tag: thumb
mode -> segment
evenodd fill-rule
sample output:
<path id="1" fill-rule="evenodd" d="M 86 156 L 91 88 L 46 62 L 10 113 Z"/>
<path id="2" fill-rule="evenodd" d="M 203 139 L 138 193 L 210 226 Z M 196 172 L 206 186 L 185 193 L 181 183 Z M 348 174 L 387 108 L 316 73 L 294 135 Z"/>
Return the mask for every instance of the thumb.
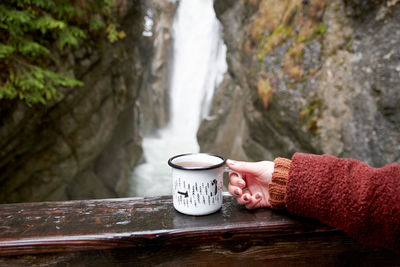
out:
<path id="1" fill-rule="evenodd" d="M 252 162 L 236 161 L 229 159 L 226 162 L 227 166 L 233 170 L 242 173 L 247 173 L 255 175 L 259 175 L 263 173 L 263 168 L 264 170 L 263 164 L 260 164 L 260 162 Z"/>

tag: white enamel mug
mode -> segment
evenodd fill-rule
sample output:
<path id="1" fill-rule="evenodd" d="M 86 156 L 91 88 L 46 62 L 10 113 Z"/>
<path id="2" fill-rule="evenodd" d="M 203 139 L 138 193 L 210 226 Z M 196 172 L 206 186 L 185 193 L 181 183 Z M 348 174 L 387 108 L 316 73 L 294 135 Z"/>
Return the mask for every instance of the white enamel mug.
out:
<path id="1" fill-rule="evenodd" d="M 241 177 L 241 174 L 226 167 L 224 158 L 217 155 L 202 153 L 195 153 L 193 154 L 184 154 L 175 156 L 169 159 L 168 163 L 172 168 L 173 205 L 176 210 L 187 215 L 205 215 L 213 213 L 219 210 L 222 206 L 223 172 L 233 172 L 237 174 Z"/>

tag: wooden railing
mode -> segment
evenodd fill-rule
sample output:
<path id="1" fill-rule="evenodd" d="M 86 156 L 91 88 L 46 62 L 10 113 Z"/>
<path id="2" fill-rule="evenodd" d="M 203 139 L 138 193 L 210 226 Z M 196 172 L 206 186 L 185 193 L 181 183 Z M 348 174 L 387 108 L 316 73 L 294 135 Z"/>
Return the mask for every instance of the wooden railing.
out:
<path id="1" fill-rule="evenodd" d="M 379 266 L 400 264 L 400 255 L 380 248 L 360 244 L 354 241 L 341 231 L 324 225 L 316 221 L 295 217 L 287 213 L 264 209 L 249 211 L 237 204 L 233 197 L 225 195 L 222 209 L 215 214 L 197 217 L 180 214 L 174 210 L 170 196 L 147 198 L 135 198 L 11 204 L 0 205 L 0 266 L 55 266 L 59 265 L 66 266 L 137 266 L 160 265 L 174 266 L 197 265 L 212 266 L 216 265 L 251 266 L 255 264 L 320 266 L 324 265 Z"/>

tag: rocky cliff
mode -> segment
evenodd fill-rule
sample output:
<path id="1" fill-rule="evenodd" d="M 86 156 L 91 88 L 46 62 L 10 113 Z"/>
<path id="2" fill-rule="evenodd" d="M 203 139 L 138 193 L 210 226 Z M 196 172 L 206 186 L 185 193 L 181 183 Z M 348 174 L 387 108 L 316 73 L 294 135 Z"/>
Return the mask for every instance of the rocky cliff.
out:
<path id="1" fill-rule="evenodd" d="M 76 77 L 85 82 L 83 87 L 63 90 L 64 97 L 50 103 L 28 107 L 23 102 L 2 100 L 0 108 L 0 203 L 11 202 L 101 198 L 125 196 L 132 169 L 141 157 L 141 132 L 164 123 L 167 106 L 165 82 L 168 70 L 164 62 L 168 60 L 170 36 L 168 28 L 173 16 L 174 4 L 164 0 L 142 1 L 122 1 L 117 1 L 118 22 L 121 30 L 126 34 L 125 38 L 115 43 L 105 41 L 95 46 L 83 46 L 68 57 Z M 145 16 L 153 12 L 153 25 L 151 29 L 143 29 Z M 143 30 L 152 32 L 151 36 L 143 34 Z M 155 110 L 156 105 L 160 111 Z"/>
<path id="2" fill-rule="evenodd" d="M 164 126 L 169 122 L 169 93 L 170 75 L 172 63 L 172 27 L 174 16 L 177 6 L 176 1 L 158 0 L 146 1 L 145 30 L 145 36 L 141 42 L 141 46 L 144 69 L 144 75 L 141 86 L 140 95 L 138 101 L 140 112 L 140 126 L 143 134 L 149 134 L 155 130 Z"/>
<path id="3" fill-rule="evenodd" d="M 250 160 L 272 159 L 277 156 L 291 157 L 294 152 L 329 153 L 342 157 L 353 157 L 367 162 L 375 166 L 381 166 L 389 162 L 400 162 L 400 86 L 398 82 L 400 77 L 400 4 L 398 0 L 384 1 L 362 0 L 294 0 L 255 0 L 249 1 L 235 0 L 215 1 L 214 6 L 218 17 L 224 26 L 224 40 L 228 48 L 227 58 L 229 70 L 214 99 L 211 119 L 202 122 L 198 135 L 201 150 L 223 154 L 228 157 Z"/>

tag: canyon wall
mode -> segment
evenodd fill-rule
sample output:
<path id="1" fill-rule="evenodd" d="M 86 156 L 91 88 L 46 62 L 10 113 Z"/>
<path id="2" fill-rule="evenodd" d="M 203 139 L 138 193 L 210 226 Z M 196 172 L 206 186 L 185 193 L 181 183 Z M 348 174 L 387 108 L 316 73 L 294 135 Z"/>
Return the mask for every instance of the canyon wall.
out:
<path id="1" fill-rule="evenodd" d="M 390 162 L 400 162 L 400 86 L 398 82 L 400 77 L 400 1 L 346 0 L 311 0 L 307 1 L 273 0 L 227 0 L 214 2 L 214 7 L 218 17 L 224 26 L 224 40 L 228 48 L 227 58 L 229 69 L 224 81 L 216 93 L 210 119 L 203 121 L 198 134 L 201 150 L 221 154 L 227 157 L 248 160 L 270 160 L 278 156 L 291 157 L 294 152 L 328 153 L 342 157 L 353 157 L 378 167 Z"/>
<path id="2" fill-rule="evenodd" d="M 129 180 L 133 167 L 139 162 L 142 155 L 141 140 L 142 133 L 164 124 L 167 119 L 168 101 L 167 85 L 168 75 L 169 46 L 171 39 L 170 29 L 176 4 L 165 0 L 141 1 L 122 1 L 117 1 L 116 14 L 118 16 L 119 30 L 124 32 L 125 37 L 114 43 L 105 40 L 95 46 L 83 45 L 67 58 L 77 78 L 84 82 L 84 86 L 77 88 L 60 88 L 63 94 L 62 98 L 47 103 L 29 106 L 20 101 L 0 100 L 0 203 L 117 197 L 126 196 Z M 150 13 L 152 22 L 150 29 L 144 29 L 145 19 Z"/>

